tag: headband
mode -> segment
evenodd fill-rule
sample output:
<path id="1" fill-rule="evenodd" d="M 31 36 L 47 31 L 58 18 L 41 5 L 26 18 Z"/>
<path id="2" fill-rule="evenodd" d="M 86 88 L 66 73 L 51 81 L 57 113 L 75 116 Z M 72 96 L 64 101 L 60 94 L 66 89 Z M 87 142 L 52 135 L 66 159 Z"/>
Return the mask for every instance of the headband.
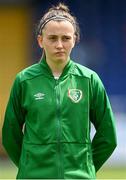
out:
<path id="1" fill-rule="evenodd" d="M 42 30 L 49 21 L 54 20 L 65 20 L 69 21 L 75 28 L 75 26 L 74 22 L 70 21 L 72 20 L 68 18 L 63 16 L 57 15 L 52 17 L 46 19 L 46 20 L 41 23 L 39 30 L 40 34 L 42 31 Z"/>

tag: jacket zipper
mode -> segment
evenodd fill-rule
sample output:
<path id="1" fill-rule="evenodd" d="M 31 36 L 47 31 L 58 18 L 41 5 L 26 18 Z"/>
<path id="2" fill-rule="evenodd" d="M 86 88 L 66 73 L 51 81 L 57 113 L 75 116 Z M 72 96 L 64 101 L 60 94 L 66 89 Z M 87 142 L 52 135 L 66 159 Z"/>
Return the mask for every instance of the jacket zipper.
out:
<path id="1" fill-rule="evenodd" d="M 57 158 L 58 162 L 57 160 L 58 168 L 58 178 L 61 178 L 59 179 L 63 178 L 63 174 L 62 161 L 62 151 L 61 136 L 61 123 L 60 112 L 61 114 L 60 107 L 60 93 L 59 84 L 59 80 L 55 80 L 56 84 L 55 88 L 56 94 L 56 109 L 57 125 L 57 156 L 58 160 Z"/>

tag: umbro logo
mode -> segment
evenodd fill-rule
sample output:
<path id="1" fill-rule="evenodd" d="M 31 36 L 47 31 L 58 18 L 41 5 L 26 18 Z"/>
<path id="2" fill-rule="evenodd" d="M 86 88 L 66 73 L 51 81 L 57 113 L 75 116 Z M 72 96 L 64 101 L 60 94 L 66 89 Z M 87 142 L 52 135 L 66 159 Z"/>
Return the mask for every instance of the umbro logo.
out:
<path id="1" fill-rule="evenodd" d="M 34 95 L 36 101 L 37 100 L 44 99 L 45 94 L 43 93 L 39 93 L 41 92 L 38 93 Z"/>

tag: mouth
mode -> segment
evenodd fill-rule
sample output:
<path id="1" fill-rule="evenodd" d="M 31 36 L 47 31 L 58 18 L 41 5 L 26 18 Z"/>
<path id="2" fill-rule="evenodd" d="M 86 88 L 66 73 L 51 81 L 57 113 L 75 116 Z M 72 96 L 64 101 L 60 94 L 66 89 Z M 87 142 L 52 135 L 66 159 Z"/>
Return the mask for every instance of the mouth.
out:
<path id="1" fill-rule="evenodd" d="M 60 52 L 56 52 L 55 54 L 61 56 L 59 55 L 64 55 L 66 53 L 64 52 L 58 51 Z"/>

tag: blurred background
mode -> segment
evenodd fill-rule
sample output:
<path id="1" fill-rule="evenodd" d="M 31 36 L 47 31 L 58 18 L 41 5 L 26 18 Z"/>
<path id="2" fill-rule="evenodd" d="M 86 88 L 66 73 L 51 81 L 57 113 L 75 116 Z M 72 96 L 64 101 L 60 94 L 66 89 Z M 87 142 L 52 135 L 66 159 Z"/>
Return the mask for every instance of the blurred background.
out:
<path id="1" fill-rule="evenodd" d="M 126 0 L 67 0 L 61 1 L 68 5 L 73 13 L 77 18 L 80 25 L 81 33 L 81 39 L 79 44 L 77 44 L 72 54 L 72 58 L 76 61 L 96 71 L 101 78 L 105 86 L 111 102 L 116 119 L 116 123 L 118 139 L 118 146 L 110 159 L 106 162 L 97 175 L 98 178 L 107 179 L 126 179 L 126 109 L 126 37 Z M 38 47 L 35 35 L 35 27 L 41 17 L 50 6 L 59 2 L 59 1 L 53 0 L 0 0 L 0 179 L 11 179 L 16 177 L 17 169 L 15 166 L 8 158 L 2 146 L 1 139 L 1 132 L 4 114 L 10 91 L 13 82 L 16 74 L 24 68 L 34 63 L 38 62 L 41 56 L 41 49 Z"/>

